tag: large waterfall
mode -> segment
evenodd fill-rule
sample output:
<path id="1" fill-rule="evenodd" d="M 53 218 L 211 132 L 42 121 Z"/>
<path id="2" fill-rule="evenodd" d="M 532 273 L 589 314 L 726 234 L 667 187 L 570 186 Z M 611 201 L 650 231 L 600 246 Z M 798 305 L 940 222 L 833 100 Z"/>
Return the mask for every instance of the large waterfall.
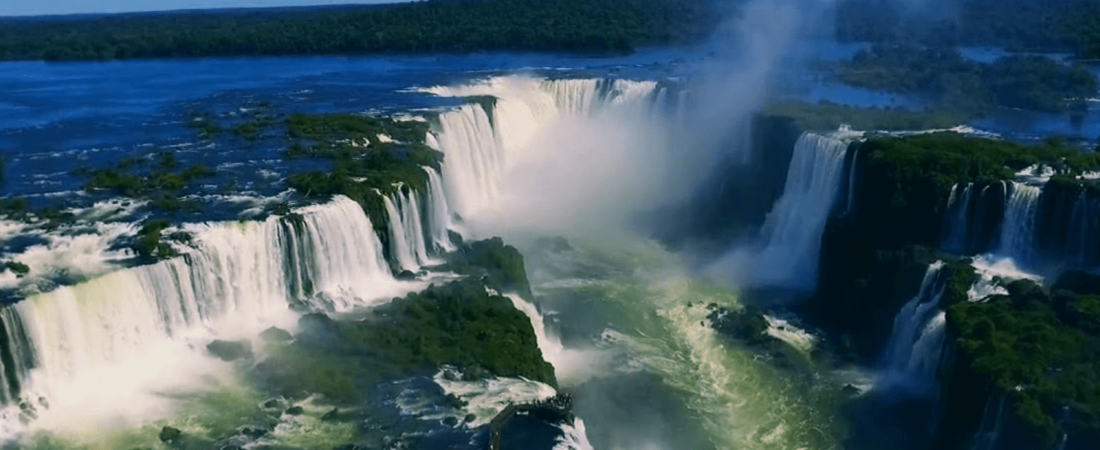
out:
<path id="1" fill-rule="evenodd" d="M 185 228 L 194 232 L 194 248 L 187 249 L 185 255 L 155 264 L 117 271 L 90 281 L 34 296 L 3 310 L 1 316 L 7 337 L 3 351 L 5 374 L 13 375 L 4 398 L 15 399 L 17 387 L 21 398 L 37 405 L 38 415 L 61 414 L 54 420 L 68 420 L 62 411 L 87 407 L 79 402 L 80 393 L 100 391 L 116 395 L 123 404 L 129 398 L 119 393 L 141 388 L 163 376 L 164 367 L 190 360 L 188 348 L 201 348 L 212 338 L 238 339 L 251 337 L 269 325 L 293 326 L 292 304 L 304 302 L 313 309 L 344 310 L 400 293 L 405 288 L 393 278 L 384 261 L 381 244 L 360 205 L 344 197 L 337 197 L 330 203 L 302 208 L 286 218 L 273 217 L 261 222 L 204 223 Z M 9 420 L 19 414 L 7 412 Z"/>
<path id="2" fill-rule="evenodd" d="M 965 251 L 968 242 L 969 220 L 972 192 L 974 187 L 974 183 L 968 183 L 964 186 L 954 185 L 948 203 L 943 244 L 944 248 L 951 251 Z"/>
<path id="3" fill-rule="evenodd" d="M 760 233 L 763 246 L 760 250 L 736 249 L 716 264 L 713 269 L 716 276 L 728 276 L 732 273 L 740 285 L 779 286 L 812 291 L 816 287 L 818 258 L 823 232 L 844 181 L 844 162 L 848 143 L 839 139 L 806 132 L 797 141 L 791 161 L 783 194 L 768 215 Z"/>
<path id="4" fill-rule="evenodd" d="M 883 359 L 885 379 L 888 386 L 900 386 L 918 393 L 925 393 L 934 384 L 935 372 L 944 341 L 946 323 L 945 314 L 938 305 L 946 287 L 941 275 L 944 264 L 941 260 L 929 266 L 925 274 L 919 291 L 896 315 L 892 333 L 887 345 L 885 355 Z"/>
<path id="5" fill-rule="evenodd" d="M 462 217 L 471 217 L 497 203 L 501 194 L 503 178 L 527 153 L 532 139 L 548 124 L 556 120 L 587 117 L 609 108 L 620 107 L 624 110 L 652 112 L 657 83 L 620 80 L 607 81 L 596 79 L 574 80 L 544 80 L 522 77 L 499 77 L 460 87 L 435 87 L 422 90 L 435 95 L 453 97 L 488 96 L 494 98 L 490 111 L 481 103 L 467 104 L 441 115 L 429 141 L 447 156 L 443 176 L 451 209 Z"/>
<path id="6" fill-rule="evenodd" d="M 1000 255 L 1013 258 L 1022 263 L 1027 263 L 1031 259 L 1035 229 L 1036 215 L 1041 191 L 1039 187 L 1013 182 L 1007 200 L 1001 234 L 1000 247 L 998 251 Z"/>

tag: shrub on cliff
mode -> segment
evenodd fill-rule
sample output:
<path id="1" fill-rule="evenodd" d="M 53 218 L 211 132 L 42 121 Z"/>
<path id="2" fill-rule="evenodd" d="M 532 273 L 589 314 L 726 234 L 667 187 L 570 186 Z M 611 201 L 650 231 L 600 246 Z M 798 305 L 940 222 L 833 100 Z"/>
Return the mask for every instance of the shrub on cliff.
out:
<path id="1" fill-rule="evenodd" d="M 1063 433 L 1068 433 L 1079 442 L 1100 442 L 1100 362 L 1095 357 L 1100 351 L 1100 298 L 1066 291 L 1048 294 L 1032 282 L 1024 280 L 1008 284 L 1009 294 L 993 296 L 982 302 L 962 302 L 949 307 L 947 316 L 949 335 L 953 337 L 956 354 L 954 371 L 963 371 L 960 377 L 971 376 L 982 385 L 978 390 L 988 392 L 987 397 L 1005 399 L 1011 407 L 1010 436 L 1030 442 L 1033 448 L 1050 448 Z"/>
<path id="2" fill-rule="evenodd" d="M 553 367 L 544 361 L 529 319 L 524 313 L 516 309 L 508 298 L 490 294 L 479 280 L 468 279 L 426 289 L 373 310 L 368 318 L 356 321 L 338 321 L 318 313 L 302 317 L 294 344 L 277 347 L 266 361 L 262 362 L 254 375 L 274 389 L 288 395 L 323 394 L 338 402 L 353 402 L 363 386 L 390 377 L 401 377 L 433 371 L 445 365 L 460 367 L 469 373 L 484 373 L 506 377 L 522 377 L 556 386 Z"/>

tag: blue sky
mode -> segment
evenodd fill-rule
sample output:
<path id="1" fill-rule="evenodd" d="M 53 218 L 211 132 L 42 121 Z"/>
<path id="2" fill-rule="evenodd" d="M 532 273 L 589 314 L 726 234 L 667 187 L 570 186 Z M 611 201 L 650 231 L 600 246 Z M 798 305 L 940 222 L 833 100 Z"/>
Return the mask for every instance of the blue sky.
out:
<path id="1" fill-rule="evenodd" d="M 0 0 L 0 16 L 93 13 L 104 13 L 205 8 L 290 6 L 358 3 L 363 4 L 392 3 L 402 0 Z"/>

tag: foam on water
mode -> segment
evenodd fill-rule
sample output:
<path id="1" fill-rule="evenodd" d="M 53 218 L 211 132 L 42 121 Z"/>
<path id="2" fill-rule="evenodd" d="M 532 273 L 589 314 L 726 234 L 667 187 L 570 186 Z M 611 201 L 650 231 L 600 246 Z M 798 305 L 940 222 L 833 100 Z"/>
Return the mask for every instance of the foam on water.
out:
<path id="1" fill-rule="evenodd" d="M 446 368 L 435 375 L 433 379 L 448 395 L 454 395 L 468 404 L 459 410 L 414 403 L 404 403 L 399 399 L 398 404 L 406 414 L 415 415 L 425 420 L 440 420 L 447 417 L 453 417 L 462 422 L 468 414 L 473 414 L 477 418 L 466 425 L 473 429 L 487 424 L 510 404 L 525 404 L 554 397 L 558 393 L 551 387 L 543 383 L 517 378 L 494 378 L 476 381 L 460 381 L 461 376 L 450 376 L 446 373 L 455 369 Z"/>

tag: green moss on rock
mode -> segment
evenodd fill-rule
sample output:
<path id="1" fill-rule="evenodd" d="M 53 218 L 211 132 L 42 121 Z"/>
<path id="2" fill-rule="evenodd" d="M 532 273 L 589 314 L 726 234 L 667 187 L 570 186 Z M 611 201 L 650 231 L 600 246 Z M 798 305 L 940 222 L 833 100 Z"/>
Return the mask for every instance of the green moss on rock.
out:
<path id="1" fill-rule="evenodd" d="M 502 293 L 514 292 L 528 299 L 532 298 L 531 292 L 522 255 L 516 248 L 505 244 L 501 238 L 497 237 L 491 239 L 462 244 L 459 249 L 448 257 L 448 262 L 438 269 L 444 271 L 452 271 L 459 274 L 482 278 L 488 286 Z"/>

